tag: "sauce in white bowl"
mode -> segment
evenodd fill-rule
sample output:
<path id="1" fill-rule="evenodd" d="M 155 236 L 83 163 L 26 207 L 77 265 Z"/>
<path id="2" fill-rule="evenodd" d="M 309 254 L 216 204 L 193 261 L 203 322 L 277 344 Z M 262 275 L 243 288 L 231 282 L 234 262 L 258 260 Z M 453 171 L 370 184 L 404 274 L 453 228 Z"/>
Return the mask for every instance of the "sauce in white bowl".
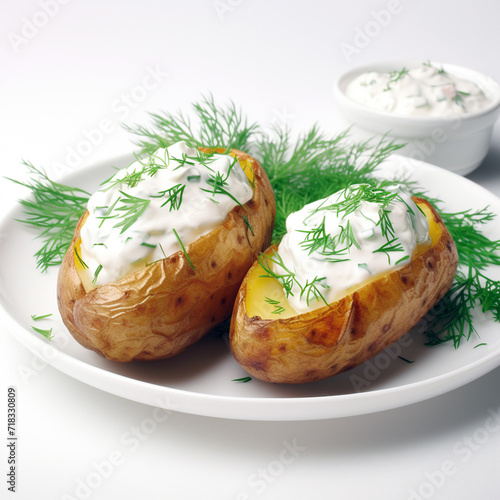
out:
<path id="1" fill-rule="evenodd" d="M 406 146 L 400 152 L 412 159 L 426 161 L 463 175 L 471 172 L 477 168 L 488 152 L 492 132 L 500 110 L 500 86 L 494 80 L 476 71 L 458 66 L 436 62 L 406 61 L 397 61 L 372 64 L 350 70 L 339 77 L 334 86 L 335 96 L 341 112 L 355 139 L 379 138 L 384 135 Z"/>

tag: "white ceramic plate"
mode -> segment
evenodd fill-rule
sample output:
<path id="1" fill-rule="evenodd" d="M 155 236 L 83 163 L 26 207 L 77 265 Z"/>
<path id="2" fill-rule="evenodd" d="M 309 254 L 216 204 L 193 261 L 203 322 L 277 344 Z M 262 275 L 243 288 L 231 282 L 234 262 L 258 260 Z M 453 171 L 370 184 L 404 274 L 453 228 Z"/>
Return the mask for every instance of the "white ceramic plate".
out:
<path id="1" fill-rule="evenodd" d="M 474 380 L 500 365 L 500 325 L 487 316 L 479 314 L 475 324 L 480 338 L 473 338 L 456 350 L 449 343 L 434 347 L 425 346 L 422 326 L 418 326 L 401 340 L 373 359 L 351 371 L 321 382 L 292 386 L 267 384 L 254 379 L 247 383 L 232 381 L 247 375 L 234 360 L 223 337 L 213 332 L 180 355 L 163 361 L 122 364 L 109 361 L 82 347 L 73 340 L 59 318 L 56 302 L 57 268 L 43 274 L 36 269 L 33 254 L 40 247 L 34 232 L 14 219 L 21 217 L 21 208 L 18 204 L 6 216 L 0 226 L 1 243 L 0 248 L 0 315 L 2 323 L 29 350 L 61 371 L 92 386 L 119 396 L 150 405 L 187 413 L 226 418 L 256 420 L 309 420 L 349 416 L 380 411 L 415 403 L 444 393 Z M 500 200 L 486 190 L 466 179 L 442 169 L 395 155 L 389 170 L 406 171 L 433 195 L 445 201 L 447 212 L 489 206 L 491 211 L 500 215 Z M 92 191 L 100 182 L 111 174 L 110 164 L 94 166 L 66 176 L 62 182 Z M 32 330 L 33 325 L 42 328 L 53 328 L 54 338 L 50 343 Z M 500 229 L 497 222 L 485 227 L 487 236 L 500 240 Z M 34 323 L 30 316 L 53 313 L 52 318 Z M 130 157 L 113 162 L 118 167 L 128 165 Z M 500 274 L 496 268 L 492 276 L 499 280 Z"/>

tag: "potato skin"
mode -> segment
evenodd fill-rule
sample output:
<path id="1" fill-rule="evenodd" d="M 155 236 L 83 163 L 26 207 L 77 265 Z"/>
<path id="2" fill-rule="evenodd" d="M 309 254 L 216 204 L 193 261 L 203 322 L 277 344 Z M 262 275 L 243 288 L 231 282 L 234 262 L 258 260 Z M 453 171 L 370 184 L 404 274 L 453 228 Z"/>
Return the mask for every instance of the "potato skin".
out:
<path id="1" fill-rule="evenodd" d="M 191 268 L 183 253 L 178 252 L 110 284 L 100 286 L 86 293 L 74 264 L 74 246 L 79 237 L 84 217 L 79 222 L 72 242 L 64 258 L 58 274 L 57 295 L 59 309 L 64 323 L 75 339 L 86 348 L 93 350 L 112 360 L 121 361 L 161 359 L 176 355 L 195 342 L 231 314 L 234 300 L 245 274 L 262 250 L 269 246 L 276 213 L 274 194 L 266 174 L 257 161 L 241 151 L 233 150 L 238 159 L 250 162 L 254 175 L 254 191 L 252 199 L 242 206 L 236 206 L 229 214 L 224 223 L 185 248 L 195 268 Z M 252 232 L 243 217 L 248 219 Z"/>
<path id="2" fill-rule="evenodd" d="M 436 222 L 442 228 L 442 233 L 435 245 L 403 267 L 365 285 L 331 305 L 286 319 L 263 319 L 258 316 L 248 317 L 246 309 L 246 286 L 249 272 L 243 282 L 235 302 L 230 331 L 230 344 L 235 359 L 250 375 L 268 382 L 296 384 L 321 380 L 355 367 L 382 351 L 412 328 L 449 289 L 456 273 L 458 258 L 456 248 L 451 236 L 436 211 L 426 200 L 414 197 L 414 201 L 428 205 Z"/>

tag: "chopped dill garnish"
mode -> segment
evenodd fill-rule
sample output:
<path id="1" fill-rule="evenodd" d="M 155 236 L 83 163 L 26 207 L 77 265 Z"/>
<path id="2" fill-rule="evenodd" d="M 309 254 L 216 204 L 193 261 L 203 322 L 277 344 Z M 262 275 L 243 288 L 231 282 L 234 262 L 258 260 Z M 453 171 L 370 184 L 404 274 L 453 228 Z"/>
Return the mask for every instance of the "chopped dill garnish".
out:
<path id="1" fill-rule="evenodd" d="M 32 329 L 36 332 L 40 334 L 48 340 L 52 340 L 53 336 L 52 335 L 52 328 L 48 329 L 42 329 L 32 326 Z"/>
<path id="2" fill-rule="evenodd" d="M 150 199 L 145 199 L 133 196 L 125 192 L 120 190 L 120 194 L 122 195 L 113 206 L 112 211 L 111 208 L 106 216 L 97 217 L 103 220 L 117 218 L 121 219 L 121 221 L 116 223 L 113 227 L 116 228 L 121 228 L 121 234 L 131 227 L 145 211 L 149 205 L 151 201 Z M 121 206 L 117 205 L 121 202 Z"/>
<path id="3" fill-rule="evenodd" d="M 47 314 L 39 316 L 32 314 L 31 317 L 33 321 L 38 321 L 44 319 L 45 319 L 52 316 L 52 313 L 48 313 L 50 314 Z"/>
<path id="4" fill-rule="evenodd" d="M 389 73 L 389 81 L 384 91 L 388 91 L 391 90 L 391 84 L 396 82 L 403 78 L 404 76 L 408 74 L 409 70 L 403 66 L 402 70 L 398 71 L 396 70 Z"/>
<path id="5" fill-rule="evenodd" d="M 280 282 L 283 287 L 286 297 L 294 296 L 293 289 L 294 285 L 298 286 L 300 293 L 300 298 L 305 296 L 307 305 L 309 305 L 312 299 L 321 300 L 327 305 L 329 305 L 320 291 L 318 285 L 325 289 L 329 287 L 324 283 L 325 277 L 315 277 L 311 282 L 307 281 L 304 285 L 297 280 L 295 273 L 286 267 L 281 256 L 276 251 L 271 255 L 267 255 L 261 254 L 258 258 L 259 263 L 265 273 L 259 277 L 269 278 L 273 278 Z"/>
<path id="6" fill-rule="evenodd" d="M 400 359 L 405 362 L 411 364 L 415 362 L 413 361 L 411 361 L 401 356 L 396 356 Z"/>
<path id="7" fill-rule="evenodd" d="M 94 275 L 94 276 L 92 280 L 92 284 L 96 284 L 98 276 L 101 271 L 103 267 L 101 264 L 99 264 L 96 269 Z"/>
<path id="8" fill-rule="evenodd" d="M 246 377 L 245 377 L 234 379 L 231 380 L 235 382 L 246 383 L 252 380 L 252 378 L 248 376 Z"/>
<path id="9" fill-rule="evenodd" d="M 252 227 L 247 216 L 240 214 L 238 214 L 244 221 L 250 231 L 253 237 L 255 235 Z"/>
<path id="10" fill-rule="evenodd" d="M 152 196 L 153 197 L 167 197 L 166 201 L 160 206 L 162 207 L 169 204 L 169 211 L 175 210 L 179 210 L 180 206 L 181 206 L 184 192 L 186 186 L 180 183 L 170 188 L 165 190 L 159 191 L 158 195 Z"/>
<path id="11" fill-rule="evenodd" d="M 232 163 L 229 167 L 227 174 L 223 175 L 218 171 L 215 172 L 215 174 L 211 174 L 207 180 L 207 183 L 212 186 L 212 189 L 200 188 L 200 190 L 212 194 L 212 202 L 218 203 L 215 199 L 215 195 L 220 194 L 227 195 L 236 203 L 240 206 L 243 205 L 224 187 L 228 184 L 227 180 L 237 160 L 235 157 Z"/>
<path id="12" fill-rule="evenodd" d="M 172 230 L 178 242 L 181 247 L 183 253 L 190 267 L 195 271 L 195 267 L 190 259 L 185 247 L 179 236 L 177 232 L 173 227 Z M 165 254 L 162 249 L 163 254 L 165 255 Z"/>
<path id="13" fill-rule="evenodd" d="M 84 269 L 88 269 L 89 266 L 85 263 L 79 254 L 77 249 L 78 248 L 74 247 L 74 252 L 79 262 Z"/>
<path id="14" fill-rule="evenodd" d="M 265 297 L 265 302 L 269 304 L 274 306 L 274 311 L 273 309 L 272 314 L 280 314 L 286 310 L 283 306 L 280 305 L 280 301 L 269 298 L 270 297 Z"/>
<path id="15" fill-rule="evenodd" d="M 271 255 L 265 255 L 263 254 L 259 255 L 258 260 L 261 267 L 266 273 L 259 277 L 268 278 L 273 278 L 280 282 L 286 295 L 286 297 L 293 296 L 292 288 L 294 283 L 300 286 L 295 277 L 295 273 L 287 269 L 280 255 L 276 251 Z M 277 268 L 275 271 L 273 268 L 273 263 Z"/>
<path id="16" fill-rule="evenodd" d="M 376 253 L 381 252 L 381 253 L 385 253 L 388 258 L 388 263 L 391 264 L 390 253 L 391 252 L 397 252 L 404 251 L 404 249 L 401 243 L 395 243 L 397 240 L 397 238 L 393 238 L 385 243 L 380 247 L 372 252 Z"/>

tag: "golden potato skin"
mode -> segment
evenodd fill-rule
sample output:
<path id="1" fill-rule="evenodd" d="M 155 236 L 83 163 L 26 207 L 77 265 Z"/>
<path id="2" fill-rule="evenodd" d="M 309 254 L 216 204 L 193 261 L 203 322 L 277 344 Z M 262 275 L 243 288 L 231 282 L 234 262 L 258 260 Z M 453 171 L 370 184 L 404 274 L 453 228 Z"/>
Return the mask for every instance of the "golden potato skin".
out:
<path id="1" fill-rule="evenodd" d="M 246 286 L 248 275 L 243 282 L 235 302 L 230 331 L 230 343 L 235 359 L 250 375 L 268 382 L 296 384 L 321 380 L 355 367 L 382 351 L 412 328 L 449 289 L 456 273 L 458 257 L 455 245 L 443 222 L 433 207 L 424 199 L 413 197 L 414 201 L 428 205 L 436 222 L 443 231 L 437 243 L 405 266 L 369 283 L 331 305 L 286 319 L 263 319 L 258 316 L 248 317 L 246 310 Z"/>
<path id="2" fill-rule="evenodd" d="M 149 360 L 165 358 L 176 355 L 195 342 L 231 314 L 234 300 L 245 274 L 262 250 L 270 245 L 276 211 L 274 194 L 265 172 L 257 161 L 241 151 L 233 150 L 238 159 L 250 162 L 254 175 L 254 191 L 252 199 L 242 206 L 235 207 L 229 214 L 225 222 L 185 248 L 195 269 L 191 268 L 183 253 L 179 252 L 112 283 L 100 286 L 86 293 L 75 267 L 74 258 L 74 246 L 79 237 L 83 218 L 79 222 L 72 242 L 59 269 L 57 288 L 58 305 L 63 321 L 74 338 L 82 345 L 116 361 Z M 252 230 L 248 226 L 243 217 L 247 218 Z"/>

